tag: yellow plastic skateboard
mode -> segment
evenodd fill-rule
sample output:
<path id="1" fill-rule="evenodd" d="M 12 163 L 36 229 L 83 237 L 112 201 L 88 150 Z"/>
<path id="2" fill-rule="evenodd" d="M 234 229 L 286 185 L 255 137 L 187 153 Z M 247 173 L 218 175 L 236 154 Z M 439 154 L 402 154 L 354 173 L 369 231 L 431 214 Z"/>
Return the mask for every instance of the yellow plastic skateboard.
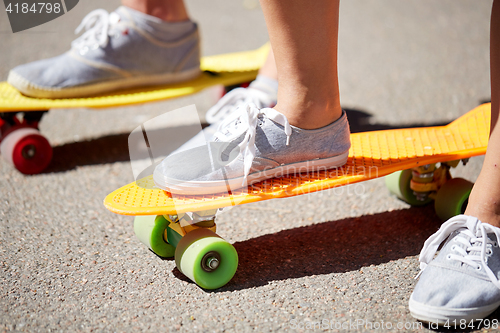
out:
<path id="1" fill-rule="evenodd" d="M 256 77 L 258 70 L 265 61 L 270 46 L 267 44 L 256 50 L 205 57 L 201 59 L 201 66 L 202 74 L 196 79 L 181 83 L 120 91 L 100 96 L 85 98 L 54 99 L 38 98 L 31 98 L 23 95 L 6 82 L 0 82 L 0 153 L 20 171 L 27 174 L 35 174 L 44 170 L 51 161 L 52 149 L 49 143 L 38 131 L 38 123 L 45 112 L 55 108 L 77 108 L 81 107 L 94 108 L 101 108 L 137 104 L 179 97 L 196 93 L 211 86 L 218 85 L 231 86 L 251 81 Z M 15 114 L 23 111 L 24 116 L 21 122 Z"/>
<path id="2" fill-rule="evenodd" d="M 460 162 L 485 153 L 488 141 L 490 118 L 490 104 L 483 104 L 446 126 L 377 131 L 351 134 L 351 147 L 347 164 L 341 167 L 324 171 L 280 177 L 253 184 L 246 189 L 227 194 L 199 196 L 176 196 L 155 187 L 151 176 L 125 186 L 109 194 L 104 201 L 106 208 L 115 213 L 136 216 L 134 229 L 138 238 L 157 254 L 164 257 L 175 256 L 178 269 L 203 288 L 214 289 L 222 286 L 232 278 L 237 266 L 237 255 L 232 246 L 216 235 L 214 217 L 218 208 L 271 199 L 289 197 L 337 187 L 388 175 L 386 182 L 391 192 L 412 205 L 426 204 L 434 199 L 437 213 L 443 220 L 462 212 L 473 184 L 461 179 L 452 179 L 449 170 Z"/>

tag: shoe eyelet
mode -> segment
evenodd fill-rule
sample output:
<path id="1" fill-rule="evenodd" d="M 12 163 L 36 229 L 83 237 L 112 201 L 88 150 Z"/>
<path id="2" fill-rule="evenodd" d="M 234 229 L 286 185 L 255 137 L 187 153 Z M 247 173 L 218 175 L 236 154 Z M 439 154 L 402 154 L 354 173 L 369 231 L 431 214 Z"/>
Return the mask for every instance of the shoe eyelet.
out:
<path id="1" fill-rule="evenodd" d="M 498 247 L 498 244 L 496 240 L 493 244 L 494 247 Z"/>
<path id="2" fill-rule="evenodd" d="M 456 245 L 453 245 L 451 248 L 452 251 L 455 251 L 456 249 Z"/>
<path id="3" fill-rule="evenodd" d="M 479 271 L 482 269 L 482 266 L 480 265 L 476 267 L 476 270 Z"/>
<path id="4" fill-rule="evenodd" d="M 493 252 L 491 248 L 487 248 L 486 251 L 486 255 L 490 256 L 494 253 Z"/>
<path id="5" fill-rule="evenodd" d="M 447 260 L 451 260 L 451 254 L 448 254 L 446 257 Z"/>

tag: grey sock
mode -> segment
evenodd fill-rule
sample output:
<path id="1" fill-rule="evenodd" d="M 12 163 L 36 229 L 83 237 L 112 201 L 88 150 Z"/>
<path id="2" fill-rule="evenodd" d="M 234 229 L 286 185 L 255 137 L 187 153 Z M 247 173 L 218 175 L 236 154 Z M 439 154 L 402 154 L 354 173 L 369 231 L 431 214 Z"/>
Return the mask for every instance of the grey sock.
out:
<path id="1" fill-rule="evenodd" d="M 278 88 L 278 82 L 277 80 L 264 75 L 259 74 L 256 79 L 252 82 L 251 81 L 250 87 L 260 90 L 267 94 L 275 100 L 276 100 Z"/>

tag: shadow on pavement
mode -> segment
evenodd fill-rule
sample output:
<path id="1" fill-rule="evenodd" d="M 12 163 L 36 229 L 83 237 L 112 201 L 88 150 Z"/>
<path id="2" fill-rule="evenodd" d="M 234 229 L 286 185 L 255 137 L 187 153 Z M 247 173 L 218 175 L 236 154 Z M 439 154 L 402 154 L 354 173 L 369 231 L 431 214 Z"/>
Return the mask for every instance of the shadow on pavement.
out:
<path id="1" fill-rule="evenodd" d="M 272 281 L 316 275 L 348 272 L 372 265 L 377 265 L 419 254 L 424 241 L 439 228 L 441 222 L 435 214 L 433 204 L 422 207 L 418 207 L 322 223 L 283 231 L 273 234 L 266 235 L 233 244 L 239 254 L 239 265 L 236 274 L 229 284 L 220 290 L 239 290 L 264 285 Z M 175 276 L 182 277 L 178 271 Z"/>
<path id="2" fill-rule="evenodd" d="M 326 274 L 352 272 L 371 265 L 379 265 L 419 254 L 426 239 L 440 227 L 441 223 L 434 210 L 434 206 L 432 204 L 425 206 L 393 211 L 323 223 L 277 232 L 233 244 L 238 252 L 239 258 L 238 270 L 232 280 L 225 286 L 220 289 L 206 292 L 214 293 L 242 290 L 266 285 L 270 282 Z M 175 268 L 172 273 L 181 280 L 193 283 Z M 487 317 L 491 320 L 500 318 L 500 308 Z M 465 330 L 446 329 L 441 327 L 434 332 L 457 332 Z M 415 258 L 415 267 L 418 267 L 418 262 Z M 392 275 L 398 275 L 395 270 Z"/>
<path id="3" fill-rule="evenodd" d="M 44 173 L 64 172 L 81 166 L 107 164 L 117 162 L 124 162 L 129 161 L 128 138 L 130 133 L 105 136 L 94 139 L 64 144 L 53 148 L 53 158 L 51 163 Z M 368 131 L 429 126 L 437 126 L 446 125 L 443 123 L 427 124 L 421 123 L 401 126 L 378 123 L 374 124 L 370 123 L 371 114 L 364 111 L 346 108 L 346 111 L 349 121 L 352 133 Z M 157 132 L 168 131 L 167 137 L 170 139 L 165 140 L 165 145 L 168 145 L 167 150 L 174 150 L 184 143 L 183 134 L 192 126 L 181 126 L 172 128 L 155 130 Z M 179 137 L 178 141 L 171 139 Z M 203 127 L 208 126 L 205 123 Z"/>
<path id="4" fill-rule="evenodd" d="M 130 162 L 128 141 L 130 133 L 122 134 L 111 135 L 89 140 L 70 143 L 55 147 L 53 147 L 53 157 L 51 163 L 43 173 L 64 172 L 82 166 L 106 164 L 118 162 Z M 183 134 L 192 132 L 192 126 L 180 126 L 171 128 L 148 131 L 148 136 L 160 136 L 164 134 L 165 138 L 164 146 L 161 147 L 162 152 L 170 153 L 179 147 L 185 142 Z"/>

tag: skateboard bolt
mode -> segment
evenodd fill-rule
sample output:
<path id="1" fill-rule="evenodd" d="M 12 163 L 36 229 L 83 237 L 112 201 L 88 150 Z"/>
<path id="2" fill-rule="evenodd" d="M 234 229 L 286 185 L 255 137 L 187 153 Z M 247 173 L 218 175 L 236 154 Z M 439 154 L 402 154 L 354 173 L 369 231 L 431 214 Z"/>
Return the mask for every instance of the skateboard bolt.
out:
<path id="1" fill-rule="evenodd" d="M 213 270 L 214 270 L 218 267 L 220 263 L 218 259 L 214 257 L 211 257 L 207 259 L 207 266 Z"/>
<path id="2" fill-rule="evenodd" d="M 33 145 L 28 145 L 22 149 L 22 156 L 26 159 L 31 159 L 35 156 L 36 152 L 36 147 Z"/>
<path id="3" fill-rule="evenodd" d="M 429 183 L 433 181 L 434 176 L 434 172 L 421 173 L 415 170 L 412 173 L 412 180 L 418 183 Z"/>
<path id="4" fill-rule="evenodd" d="M 211 251 L 207 253 L 206 253 L 202 259 L 201 262 L 201 268 L 207 272 L 211 272 L 215 270 L 219 267 L 221 261 L 221 257 L 219 253 L 215 251 Z"/>
<path id="5" fill-rule="evenodd" d="M 419 192 L 414 192 L 414 194 L 417 200 L 420 201 L 426 201 L 428 197 L 428 193 L 426 191 L 425 193 Z"/>

